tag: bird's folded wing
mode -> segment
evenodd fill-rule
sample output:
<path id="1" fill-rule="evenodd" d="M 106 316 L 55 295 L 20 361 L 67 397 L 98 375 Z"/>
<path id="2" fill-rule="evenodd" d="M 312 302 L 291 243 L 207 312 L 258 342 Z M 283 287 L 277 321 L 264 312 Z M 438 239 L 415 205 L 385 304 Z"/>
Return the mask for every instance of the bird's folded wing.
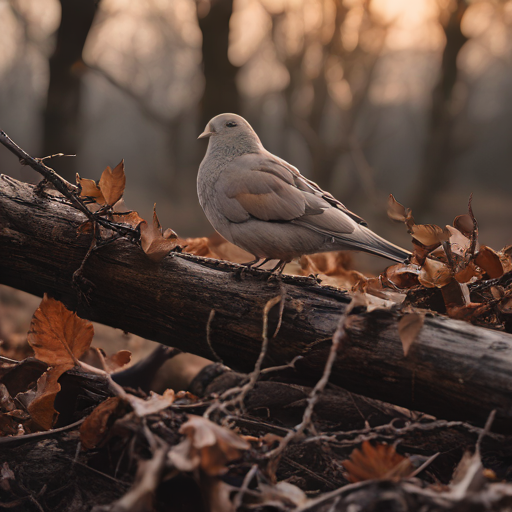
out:
<path id="1" fill-rule="evenodd" d="M 252 162 L 242 161 L 235 159 L 232 164 L 225 169 L 216 184 L 217 192 L 222 192 L 224 199 L 218 206 L 225 217 L 234 222 L 243 222 L 252 217 L 264 221 L 284 222 L 290 221 L 329 236 L 353 233 L 356 223 L 342 211 L 330 205 L 325 199 L 310 192 L 297 188 L 291 175 L 285 175 L 281 178 L 273 172 L 267 172 L 268 168 L 260 161 Z M 251 169 L 248 163 L 254 164 Z"/>
<path id="2" fill-rule="evenodd" d="M 226 170 L 216 185 L 223 191 L 227 200 L 226 205 L 230 205 L 229 210 L 235 210 L 231 201 L 235 201 L 252 217 L 266 221 L 287 221 L 302 217 L 306 210 L 306 200 L 302 192 L 283 181 L 269 174 L 255 170 L 238 170 L 232 173 Z M 222 207 L 223 213 L 226 217 L 233 221 L 227 208 Z"/>
<path id="3" fill-rule="evenodd" d="M 308 179 L 301 174 L 297 168 L 280 158 L 265 150 L 261 155 L 250 154 L 243 157 L 257 161 L 253 163 L 254 168 L 258 168 L 258 164 L 263 172 L 271 173 L 287 182 L 293 183 L 299 189 L 320 197 L 330 205 L 346 214 L 356 222 L 363 225 L 367 225 L 366 221 L 351 211 L 342 203 L 329 193 L 320 188 L 316 183 Z"/>

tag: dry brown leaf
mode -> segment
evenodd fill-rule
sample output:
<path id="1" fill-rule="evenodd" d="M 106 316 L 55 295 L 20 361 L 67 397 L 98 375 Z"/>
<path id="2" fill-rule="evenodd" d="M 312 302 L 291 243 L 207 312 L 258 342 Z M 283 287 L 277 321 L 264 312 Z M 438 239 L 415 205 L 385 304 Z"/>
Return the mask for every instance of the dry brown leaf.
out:
<path id="1" fill-rule="evenodd" d="M 216 258 L 216 256 L 211 250 L 209 244 L 209 239 L 205 237 L 196 238 L 178 239 L 178 243 L 183 247 L 183 252 L 184 252 L 198 256 L 210 258 Z"/>
<path id="2" fill-rule="evenodd" d="M 480 277 L 480 274 L 472 260 L 464 268 L 456 273 L 454 277 L 460 283 L 466 283 L 470 281 L 474 277 Z"/>
<path id="3" fill-rule="evenodd" d="M 418 285 L 418 276 L 420 272 L 419 265 L 398 263 L 385 269 L 382 276 L 384 281 L 389 281 L 393 287 L 401 289 L 408 289 L 417 285 Z"/>
<path id="4" fill-rule="evenodd" d="M 84 421 L 80 428 L 80 439 L 83 449 L 87 450 L 95 448 L 105 437 L 112 414 L 116 417 L 120 417 L 120 413 L 125 407 L 123 401 L 118 397 L 110 397 L 97 406 Z"/>
<path id="5" fill-rule="evenodd" d="M 451 251 L 453 255 L 458 256 L 462 258 L 466 258 L 471 247 L 471 242 L 462 232 L 455 228 L 450 226 L 446 226 L 450 233 L 450 239 L 449 239 Z"/>
<path id="6" fill-rule="evenodd" d="M 299 260 L 299 264 L 301 268 L 299 275 L 308 275 L 313 274 L 318 276 L 322 283 L 346 290 L 352 290 L 356 285 L 360 285 L 362 282 L 366 282 L 366 276 L 355 270 L 350 269 L 352 262 L 352 256 L 346 251 L 335 251 L 302 256 Z"/>
<path id="7" fill-rule="evenodd" d="M 231 461 L 240 457 L 242 451 L 250 448 L 250 444 L 228 429 L 199 416 L 190 415 L 188 421 L 181 426 L 180 433 L 185 434 L 186 439 L 171 449 L 168 456 L 172 464 L 181 471 L 192 471 L 197 468 L 201 468 L 205 473 L 211 476 L 222 475 L 226 470 L 226 465 Z"/>
<path id="8" fill-rule="evenodd" d="M 91 221 L 86 221 L 84 222 L 78 226 L 77 231 L 77 235 L 82 234 L 89 234 L 93 232 L 94 228 L 93 222 Z"/>
<path id="9" fill-rule="evenodd" d="M 208 237 L 180 239 L 177 241 L 183 248 L 183 252 L 209 258 L 219 259 L 239 263 L 245 263 L 255 259 L 252 255 L 240 248 L 229 242 L 216 232 Z"/>
<path id="10" fill-rule="evenodd" d="M 126 182 L 126 178 L 124 170 L 124 159 L 112 170 L 108 165 L 102 174 L 99 183 L 99 187 L 106 203 L 110 206 L 112 206 L 120 200 L 124 192 Z"/>
<path id="11" fill-rule="evenodd" d="M 490 248 L 486 246 L 481 246 L 479 251 L 475 258 L 475 264 L 485 271 L 490 278 L 497 278 L 503 276 L 503 267 L 498 254 Z"/>
<path id="12" fill-rule="evenodd" d="M 410 232 L 413 237 L 425 246 L 429 246 L 442 243 L 444 241 L 449 240 L 451 234 L 449 230 L 433 224 L 426 224 L 424 225 L 414 225 L 410 227 Z"/>
<path id="13" fill-rule="evenodd" d="M 135 229 L 144 221 L 135 210 L 127 213 L 115 213 L 113 216 L 113 220 L 116 222 L 129 225 Z"/>
<path id="14" fill-rule="evenodd" d="M 175 399 L 175 393 L 171 388 L 164 391 L 163 395 L 161 395 L 152 391 L 149 398 L 145 400 L 130 394 L 127 395 L 127 400 L 137 416 L 142 417 L 153 414 L 165 409 L 174 403 Z"/>
<path id="15" fill-rule="evenodd" d="M 508 272 L 512 270 L 512 245 L 511 245 L 504 247 L 498 254 L 500 258 L 504 272 L 504 273 Z"/>
<path id="16" fill-rule="evenodd" d="M 82 197 L 87 197 L 95 200 L 99 204 L 105 204 L 105 199 L 100 188 L 94 180 L 82 178 L 76 173 L 76 181 L 77 185 L 81 188 L 80 195 Z"/>
<path id="17" fill-rule="evenodd" d="M 408 211 L 402 204 L 397 201 L 391 193 L 388 198 L 388 202 L 387 213 L 389 218 L 395 221 L 400 222 L 405 222 L 408 216 Z"/>
<path id="18" fill-rule="evenodd" d="M 388 479 L 396 481 L 408 476 L 414 471 L 414 467 L 409 459 L 402 456 L 396 452 L 394 447 L 386 444 L 376 443 L 373 445 L 368 441 L 364 441 L 360 449 L 354 449 L 350 456 L 350 460 L 343 460 L 342 464 L 346 470 L 345 477 L 350 482 L 357 482 L 376 479 Z"/>
<path id="19" fill-rule="evenodd" d="M 422 267 L 418 277 L 420 284 L 428 288 L 432 288 L 436 287 L 441 288 L 450 282 L 453 276 L 450 268 L 444 263 L 428 258 L 427 257 Z"/>
<path id="20" fill-rule="evenodd" d="M 488 307 L 486 304 L 478 303 L 473 303 L 471 302 L 464 305 L 448 304 L 446 308 L 447 310 L 447 315 L 451 318 L 470 322 L 477 317 L 482 313 L 488 311 Z"/>
<path id="21" fill-rule="evenodd" d="M 61 302 L 49 297 L 45 294 L 38 309 L 34 313 L 28 334 L 28 341 L 35 353 L 35 357 L 51 366 L 68 365 L 75 365 L 77 361 L 90 346 L 94 333 L 92 322 L 80 318 L 74 313 L 68 310 Z"/>
<path id="22" fill-rule="evenodd" d="M 153 222 L 150 226 L 145 220 L 140 224 L 141 240 L 141 247 L 149 258 L 156 262 L 160 262 L 173 249 L 178 245 L 178 238 L 175 232 L 171 230 L 165 230 L 166 238 L 162 233 L 162 229 L 156 213 L 156 203 L 154 206 Z"/>
<path id="23" fill-rule="evenodd" d="M 456 217 L 453 222 L 453 227 L 455 228 L 465 236 L 468 238 L 472 235 L 474 227 L 473 220 L 469 214 L 464 214 Z"/>
<path id="24" fill-rule="evenodd" d="M 40 429 L 47 430 L 51 429 L 55 423 L 58 417 L 58 413 L 54 408 L 55 397 L 62 387 L 57 381 L 63 373 L 74 367 L 73 363 L 63 364 L 51 368 L 38 379 L 36 393 L 34 398 L 29 404 L 27 409 L 30 414 L 32 422 L 36 424 L 37 428 L 31 427 L 32 431 Z"/>
<path id="25" fill-rule="evenodd" d="M 413 238 L 412 240 L 413 248 L 413 253 L 410 259 L 411 263 L 419 265 L 423 265 L 427 257 L 428 256 L 439 247 L 438 243 L 429 246 L 425 246 L 418 241 Z M 442 252 L 444 256 L 444 250 L 441 248 Z"/>
<path id="26" fill-rule="evenodd" d="M 403 346 L 404 356 L 407 356 L 410 348 L 417 338 L 423 326 L 425 317 L 425 312 L 415 312 L 406 314 L 400 319 L 398 327 L 399 335 Z"/>
<path id="27" fill-rule="evenodd" d="M 131 360 L 131 352 L 127 350 L 121 350 L 106 358 L 105 361 L 107 368 L 107 372 L 111 373 L 123 367 L 128 364 Z"/>

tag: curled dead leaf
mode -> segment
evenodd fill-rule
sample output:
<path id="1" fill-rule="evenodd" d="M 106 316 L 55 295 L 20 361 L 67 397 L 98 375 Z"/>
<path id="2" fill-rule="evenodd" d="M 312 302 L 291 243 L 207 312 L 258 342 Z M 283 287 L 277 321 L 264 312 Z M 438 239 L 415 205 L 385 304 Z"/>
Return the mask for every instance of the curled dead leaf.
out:
<path id="1" fill-rule="evenodd" d="M 105 204 L 105 199 L 100 188 L 95 181 L 91 179 L 81 178 L 77 172 L 76 177 L 76 182 L 80 189 L 80 197 L 86 197 L 92 199 L 94 199 L 97 204 Z"/>
<path id="2" fill-rule="evenodd" d="M 58 417 L 58 413 L 54 407 L 55 397 L 62 387 L 57 381 L 63 373 L 75 366 L 71 363 L 69 364 L 63 364 L 51 368 L 38 379 L 35 397 L 28 405 L 27 409 L 31 417 L 32 423 L 31 430 L 48 430 L 52 428 Z"/>
<path id="3" fill-rule="evenodd" d="M 429 246 L 441 243 L 450 239 L 450 231 L 446 228 L 442 228 L 439 226 L 433 224 L 417 225 L 416 224 L 410 227 L 410 232 L 413 237 L 425 246 Z"/>
<path id="4" fill-rule="evenodd" d="M 162 395 L 151 391 L 149 398 L 145 400 L 130 394 L 127 394 L 127 400 L 137 416 L 142 417 L 153 414 L 165 409 L 174 403 L 175 399 L 175 392 L 171 389 L 166 389 Z"/>
<path id="5" fill-rule="evenodd" d="M 106 203 L 110 206 L 112 206 L 120 200 L 124 192 L 126 182 L 126 178 L 124 170 L 124 159 L 112 170 L 108 165 L 102 174 L 99 183 L 99 187 Z"/>
<path id="6" fill-rule="evenodd" d="M 421 269 L 418 277 L 420 284 L 428 288 L 432 288 L 436 287 L 441 288 L 450 282 L 453 276 L 450 268 L 445 263 L 428 258 L 427 257 Z"/>
<path id="7" fill-rule="evenodd" d="M 136 229 L 144 220 L 139 215 L 136 211 L 125 212 L 127 213 L 120 212 L 122 213 L 115 213 L 113 216 L 113 220 L 119 223 L 126 224 Z"/>
<path id="8" fill-rule="evenodd" d="M 153 221 L 150 226 L 145 220 L 140 224 L 141 240 L 141 246 L 143 250 L 150 259 L 156 262 L 160 262 L 168 253 L 178 245 L 177 241 L 178 237 L 174 231 L 168 229 L 164 234 L 156 213 L 156 203 L 154 206 Z"/>
<path id="9" fill-rule="evenodd" d="M 373 445 L 368 441 L 364 441 L 359 449 L 354 449 L 350 456 L 350 460 L 341 461 L 346 471 L 344 475 L 347 480 L 351 482 L 357 482 L 376 479 L 388 479 L 397 481 L 408 476 L 414 471 L 414 467 L 409 459 L 404 457 L 396 452 L 394 447 L 386 444 L 376 443 Z"/>
<path id="10" fill-rule="evenodd" d="M 200 416 L 190 415 L 188 421 L 181 426 L 180 433 L 185 434 L 186 439 L 171 449 L 168 455 L 171 463 L 178 469 L 182 471 L 192 471 L 199 468 L 210 476 L 220 475 L 226 472 L 226 466 L 230 461 L 240 458 L 242 451 L 250 449 L 250 444 L 232 431 Z"/>
<path id="11" fill-rule="evenodd" d="M 478 253 L 475 258 L 475 263 L 483 270 L 484 270 L 491 279 L 501 277 L 503 274 L 503 267 L 501 262 L 500 257 L 497 253 L 490 248 L 482 245 Z"/>
<path id="12" fill-rule="evenodd" d="M 388 199 L 388 203 L 387 212 L 389 218 L 395 221 L 400 222 L 405 222 L 407 217 L 407 211 L 405 207 L 400 203 L 396 200 L 392 194 L 390 194 Z"/>
<path id="13" fill-rule="evenodd" d="M 124 409 L 123 401 L 118 397 L 109 397 L 95 408 L 84 421 L 80 428 L 80 439 L 83 449 L 87 450 L 92 449 L 99 445 L 105 437 L 112 416 L 117 418 Z"/>
<path id="14" fill-rule="evenodd" d="M 407 355 L 411 346 L 417 338 L 423 326 L 425 317 L 425 312 L 412 312 L 414 313 L 405 314 L 400 320 L 398 326 L 399 336 L 403 346 L 404 356 L 408 356 Z"/>
<path id="15" fill-rule="evenodd" d="M 417 265 L 399 263 L 386 268 L 383 274 L 383 278 L 391 283 L 395 287 L 401 289 L 408 289 L 417 285 L 418 285 L 418 276 L 420 272 L 420 267 Z"/>
<path id="16" fill-rule="evenodd" d="M 469 214 L 464 214 L 456 217 L 453 222 L 453 227 L 455 228 L 465 236 L 468 238 L 473 234 L 474 224 L 473 220 Z"/>
<path id="17" fill-rule="evenodd" d="M 481 276 L 472 260 L 464 268 L 456 273 L 454 277 L 460 283 L 466 283 L 470 281 L 474 277 Z"/>
<path id="18" fill-rule="evenodd" d="M 504 247 L 498 254 L 500 258 L 504 272 L 508 272 L 512 270 L 512 245 L 511 245 Z"/>

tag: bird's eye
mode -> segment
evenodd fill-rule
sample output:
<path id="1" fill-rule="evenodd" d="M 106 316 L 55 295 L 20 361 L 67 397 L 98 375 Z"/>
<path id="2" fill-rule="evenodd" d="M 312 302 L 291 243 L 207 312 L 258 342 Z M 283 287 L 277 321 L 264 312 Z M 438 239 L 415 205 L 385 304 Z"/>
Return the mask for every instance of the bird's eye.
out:
<path id="1" fill-rule="evenodd" d="M 226 124 L 227 127 L 233 127 L 237 126 L 237 123 L 233 121 L 228 121 Z"/>

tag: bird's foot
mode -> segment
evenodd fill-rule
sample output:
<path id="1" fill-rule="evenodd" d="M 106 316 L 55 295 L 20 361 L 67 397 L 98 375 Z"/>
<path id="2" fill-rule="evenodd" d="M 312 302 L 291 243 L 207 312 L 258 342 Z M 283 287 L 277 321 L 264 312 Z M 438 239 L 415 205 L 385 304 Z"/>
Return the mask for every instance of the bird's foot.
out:
<path id="1" fill-rule="evenodd" d="M 282 277 L 283 271 L 288 261 L 284 260 L 279 260 L 278 264 L 268 272 L 270 272 L 268 279 L 268 281 L 273 280 L 281 281 Z"/>

